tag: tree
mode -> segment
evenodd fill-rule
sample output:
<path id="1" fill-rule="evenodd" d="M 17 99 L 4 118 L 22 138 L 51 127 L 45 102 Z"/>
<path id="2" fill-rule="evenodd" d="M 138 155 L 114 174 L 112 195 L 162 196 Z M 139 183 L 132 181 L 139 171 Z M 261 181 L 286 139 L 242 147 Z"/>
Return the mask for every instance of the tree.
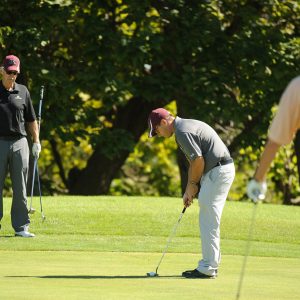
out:
<path id="1" fill-rule="evenodd" d="M 26 82 L 33 91 L 33 98 L 37 98 L 37 85 L 46 84 L 46 94 L 43 135 L 49 142 L 60 176 L 70 193 L 83 194 L 104 194 L 108 192 L 112 179 L 116 177 L 121 167 L 147 127 L 147 115 L 152 108 L 165 105 L 176 99 L 178 112 L 181 116 L 200 118 L 215 127 L 229 146 L 233 155 L 237 155 L 239 148 L 251 145 L 257 150 L 263 142 L 271 114 L 271 107 L 278 102 L 279 96 L 288 80 L 299 72 L 299 6 L 295 0 L 281 2 L 275 1 L 195 1 L 176 0 L 149 1 L 122 0 L 110 1 L 80 1 L 76 0 L 54 5 L 49 1 L 4 1 L 0 9 L 1 16 L 0 39 L 2 47 L 0 53 L 14 52 L 20 56 L 23 68 L 21 81 Z M 62 157 L 61 142 L 73 141 L 78 148 L 83 139 L 93 147 L 85 166 L 78 168 L 71 157 Z M 180 172 L 184 177 L 184 163 L 179 157 Z"/>

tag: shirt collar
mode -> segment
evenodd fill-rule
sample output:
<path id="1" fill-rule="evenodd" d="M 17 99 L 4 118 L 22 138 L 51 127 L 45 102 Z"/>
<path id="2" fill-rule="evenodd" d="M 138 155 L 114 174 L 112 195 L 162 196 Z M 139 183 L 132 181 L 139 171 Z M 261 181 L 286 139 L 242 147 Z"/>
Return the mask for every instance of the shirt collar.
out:
<path id="1" fill-rule="evenodd" d="M 9 91 L 11 93 L 15 92 L 19 92 L 20 90 L 19 84 L 15 82 L 15 84 L 13 90 Z M 2 81 L 1 79 L 0 88 L 1 89 L 5 91 L 7 91 L 7 90 L 4 86 Z"/>

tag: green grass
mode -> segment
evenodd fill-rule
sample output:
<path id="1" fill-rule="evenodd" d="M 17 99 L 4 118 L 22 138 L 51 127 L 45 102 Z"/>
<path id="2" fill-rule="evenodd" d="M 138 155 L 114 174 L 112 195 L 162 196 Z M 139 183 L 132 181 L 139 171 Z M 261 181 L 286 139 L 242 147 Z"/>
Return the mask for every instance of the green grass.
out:
<path id="1" fill-rule="evenodd" d="M 37 212 L 32 217 L 31 229 L 37 236 L 33 239 L 14 238 L 10 222 L 10 199 L 4 199 L 5 214 L 0 235 L 0 300 L 27 299 L 149 299 L 154 297 L 158 299 L 235 299 L 235 296 L 254 204 L 228 202 L 224 209 L 221 228 L 222 262 L 217 280 L 186 280 L 179 276 L 183 270 L 195 267 L 200 257 L 200 244 L 198 224 L 198 206 L 196 202 L 186 212 L 159 270 L 160 278 L 145 278 L 146 272 L 154 271 L 165 247 L 167 239 L 181 212 L 182 204 L 181 199 L 169 198 L 129 197 L 44 197 L 43 202 L 46 221 L 42 223 L 37 199 L 33 199 Z M 245 275 L 241 299 L 300 299 L 298 284 L 300 273 L 300 211 L 298 207 L 291 207 L 265 204 L 258 206 L 252 244 Z"/>

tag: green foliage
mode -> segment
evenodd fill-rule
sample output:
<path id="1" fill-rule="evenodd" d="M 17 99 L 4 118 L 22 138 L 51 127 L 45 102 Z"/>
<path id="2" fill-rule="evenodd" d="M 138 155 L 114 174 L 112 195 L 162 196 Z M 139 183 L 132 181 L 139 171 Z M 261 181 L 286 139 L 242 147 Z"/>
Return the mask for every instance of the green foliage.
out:
<path id="1" fill-rule="evenodd" d="M 46 86 L 42 127 L 43 151 L 52 151 L 49 141 L 54 140 L 58 145 L 58 154 L 63 162 L 63 170 L 59 169 L 57 160 L 52 153 L 40 160 L 43 180 L 51 191 L 67 191 L 62 175 L 75 167 L 84 168 L 92 154 L 100 148 L 100 153 L 111 160 L 123 158 L 134 148 L 134 144 L 140 141 L 126 162 L 121 172 L 111 188 L 111 193 L 170 195 L 178 195 L 178 171 L 176 165 L 174 144 L 164 143 L 163 150 L 157 142 L 149 143 L 141 133 L 123 125 L 119 127 L 121 117 L 131 123 L 137 116 L 125 110 L 135 98 L 142 103 L 153 103 L 163 106 L 175 99 L 179 116 L 202 119 L 216 129 L 228 145 L 235 145 L 233 153 L 236 159 L 238 171 L 231 198 L 238 200 L 243 191 L 247 174 L 252 174 L 254 160 L 248 160 L 249 146 L 257 156 L 265 139 L 272 112 L 271 108 L 277 103 L 284 88 L 290 79 L 299 73 L 300 43 L 298 29 L 300 25 L 300 7 L 297 0 L 277 1 L 189 1 L 181 0 L 151 1 L 147 0 L 93 1 L 84 0 L 62 1 L 13 1 L 3 0 L 0 9 L 0 54 L 15 53 L 20 57 L 22 71 L 18 80 L 28 85 L 36 108 L 38 104 L 40 84 Z M 291 163 L 285 165 L 286 172 L 296 173 L 293 155 Z M 282 165 L 279 157 L 273 168 L 279 169 Z M 90 148 L 87 152 L 81 148 L 83 142 Z M 290 186 L 294 186 L 295 179 L 288 179 Z M 278 173 L 272 177 L 277 183 L 279 179 Z M 246 155 L 239 156 L 239 151 L 245 151 Z M 283 188 L 276 183 L 276 191 Z M 291 192 L 297 193 L 297 186 Z M 14 13 L 10 13 L 13 5 Z"/>
<path id="2" fill-rule="evenodd" d="M 174 138 L 169 139 L 157 138 L 149 139 L 147 131 L 141 138 L 139 142 L 135 147 L 133 152 L 130 154 L 122 168 L 119 178 L 113 181 L 109 192 L 113 195 L 153 195 L 158 196 L 162 195 L 167 196 L 179 196 L 181 195 L 179 171 L 176 160 L 176 151 L 177 147 Z M 173 100 L 166 108 L 175 114 L 176 110 L 176 104 Z"/>
<path id="3" fill-rule="evenodd" d="M 119 158 L 119 154 L 122 150 L 126 149 L 124 150 L 132 151 L 134 147 L 133 137 L 127 131 L 119 129 L 111 130 L 107 129 L 103 129 L 98 137 L 94 137 L 91 142 L 93 146 L 100 145 L 100 152 L 104 154 L 105 156 L 111 160 Z"/>
<path id="4" fill-rule="evenodd" d="M 270 203 L 275 203 L 280 204 L 291 195 L 296 198 L 300 191 L 299 189 L 296 159 L 293 142 L 292 144 L 281 148 L 274 160 L 267 175 L 268 192 L 264 201 Z M 240 149 L 239 154 L 235 161 L 237 168 L 236 177 L 229 195 L 229 199 L 236 200 L 247 200 L 246 189 L 247 182 L 253 175 L 262 152 L 264 148 L 262 147 L 256 150 L 250 146 L 245 149 Z"/>
<path id="5" fill-rule="evenodd" d="M 297 171 L 297 160 L 294 151 L 294 147 L 293 142 L 292 144 L 284 147 L 279 151 L 275 159 L 272 163 L 268 177 L 273 183 L 273 187 L 270 191 L 270 197 L 279 199 L 283 199 L 296 198 L 300 193 L 299 179 L 299 175 Z"/>
<path id="6" fill-rule="evenodd" d="M 130 155 L 122 168 L 120 178 L 113 181 L 111 186 L 110 193 L 113 195 L 153 195 L 157 196 L 161 195 L 174 196 L 180 196 L 180 184 L 179 171 L 177 166 L 175 153 L 176 147 L 175 139 L 170 139 L 162 141 L 162 139 L 155 139 L 149 140 L 147 132 L 142 137 L 140 141 L 136 146 L 134 150 Z"/>
<path id="7" fill-rule="evenodd" d="M 56 137 L 55 142 L 55 146 L 56 150 L 60 153 L 62 158 L 68 157 L 66 158 L 72 157 L 72 160 L 68 159 L 62 159 L 62 164 L 63 168 L 61 170 L 57 164 L 53 164 L 54 159 L 55 161 L 53 147 L 47 140 L 42 141 L 42 152 L 38 162 L 39 166 L 39 170 L 42 182 L 42 189 L 43 195 L 48 195 L 65 194 L 68 192 L 67 187 L 67 182 L 62 181 L 62 178 L 67 178 L 69 173 L 72 168 L 76 168 L 81 169 L 85 167 L 88 159 L 92 152 L 92 148 L 90 143 L 84 139 L 77 138 L 77 141 L 69 141 L 65 142 L 60 139 Z M 61 172 L 65 172 L 62 175 Z"/>

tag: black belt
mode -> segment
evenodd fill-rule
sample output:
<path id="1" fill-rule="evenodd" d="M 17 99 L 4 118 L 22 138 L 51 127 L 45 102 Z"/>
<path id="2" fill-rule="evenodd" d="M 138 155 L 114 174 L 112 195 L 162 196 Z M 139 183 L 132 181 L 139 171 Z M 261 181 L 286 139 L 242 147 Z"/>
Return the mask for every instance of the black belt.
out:
<path id="1" fill-rule="evenodd" d="M 224 159 L 218 162 L 215 166 L 215 167 L 229 164 L 233 163 L 233 159 L 231 158 L 226 158 L 228 159 Z"/>
<path id="2" fill-rule="evenodd" d="M 10 141 L 15 140 L 17 140 L 23 137 L 24 136 L 0 136 L 0 140 Z"/>

